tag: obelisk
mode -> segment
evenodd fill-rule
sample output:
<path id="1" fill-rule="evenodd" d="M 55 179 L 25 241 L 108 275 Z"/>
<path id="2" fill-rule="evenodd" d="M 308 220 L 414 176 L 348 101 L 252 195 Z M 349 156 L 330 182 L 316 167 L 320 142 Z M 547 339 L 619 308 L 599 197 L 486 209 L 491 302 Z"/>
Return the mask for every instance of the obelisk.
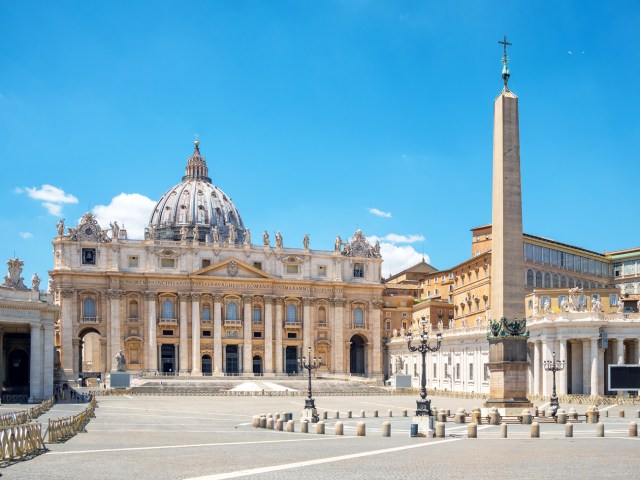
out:
<path id="1" fill-rule="evenodd" d="M 489 344 L 490 396 L 484 407 L 497 407 L 503 415 L 519 414 L 523 408 L 533 406 L 526 397 L 527 351 L 527 338 L 524 302 L 523 242 L 518 97 L 508 89 L 509 72 L 507 50 L 506 36 L 500 43 L 504 46 L 502 78 L 505 85 L 494 103 L 493 184 L 492 200 L 491 311 L 491 322 L 488 336 Z"/>

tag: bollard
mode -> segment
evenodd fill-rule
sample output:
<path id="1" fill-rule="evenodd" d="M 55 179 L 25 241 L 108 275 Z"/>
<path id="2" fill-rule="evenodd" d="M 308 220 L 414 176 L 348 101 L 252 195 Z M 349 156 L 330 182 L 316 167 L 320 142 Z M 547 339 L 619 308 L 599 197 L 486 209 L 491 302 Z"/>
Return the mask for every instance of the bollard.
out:
<path id="1" fill-rule="evenodd" d="M 304 418 L 301 422 L 301 433 L 308 433 L 308 421 L 305 419 Z"/>
<path id="2" fill-rule="evenodd" d="M 408 412 L 407 410 L 403 410 L 402 415 L 403 417 L 407 417 L 408 416 Z"/>
<path id="3" fill-rule="evenodd" d="M 436 425 L 435 437 L 438 438 L 445 438 L 446 432 L 445 427 L 446 429 L 446 423 L 444 422 L 437 422 Z"/>
<path id="4" fill-rule="evenodd" d="M 574 407 L 571 407 L 568 412 L 568 420 L 573 421 L 577 421 L 578 419 L 578 415 Z"/>
<path id="5" fill-rule="evenodd" d="M 529 425 L 532 423 L 533 419 L 531 412 L 529 409 L 523 409 L 521 416 L 521 423 L 524 424 Z"/>
<path id="6" fill-rule="evenodd" d="M 341 412 L 337 411 L 335 413 L 335 418 L 338 419 L 340 418 L 340 413 Z"/>
<path id="7" fill-rule="evenodd" d="M 489 424 L 492 425 L 498 425 L 500 424 L 501 416 L 497 409 L 496 407 L 492 408 L 489 414 Z"/>
<path id="8" fill-rule="evenodd" d="M 393 410 L 388 410 L 388 417 L 392 417 L 393 416 L 392 411 Z"/>
<path id="9" fill-rule="evenodd" d="M 347 418 L 352 418 L 352 412 L 353 411 L 349 410 L 347 412 Z"/>
<path id="10" fill-rule="evenodd" d="M 468 438 L 477 438 L 477 429 L 478 425 L 475 423 L 470 423 L 468 426 L 467 430 L 467 434 Z"/>
<path id="11" fill-rule="evenodd" d="M 273 430 L 274 428 L 274 419 L 268 417 L 266 421 L 266 428 L 269 429 Z"/>
<path id="12" fill-rule="evenodd" d="M 632 437 L 637 437 L 637 423 L 632 421 L 629 425 L 629 436 Z"/>
<path id="13" fill-rule="evenodd" d="M 640 418 L 640 410 L 637 410 L 636 413 L 636 417 L 639 418 Z"/>
<path id="14" fill-rule="evenodd" d="M 261 416 L 260 419 L 260 425 L 259 423 L 260 428 L 266 428 L 266 426 L 267 418 L 265 416 Z"/>
<path id="15" fill-rule="evenodd" d="M 319 421 L 316 425 L 316 434 L 325 434 L 325 425 L 324 421 Z"/>
<path id="16" fill-rule="evenodd" d="M 361 418 L 365 418 L 365 411 L 363 410 L 360 411 L 360 416 Z"/>
<path id="17" fill-rule="evenodd" d="M 275 421 L 276 421 L 281 418 L 279 413 L 274 414 L 274 417 L 273 417 Z"/>
<path id="18" fill-rule="evenodd" d="M 507 438 L 508 427 L 506 423 L 504 423 L 500 425 L 500 438 Z"/>
<path id="19" fill-rule="evenodd" d="M 258 415 L 254 415 L 252 418 L 252 426 L 255 428 L 259 428 L 260 424 L 260 418 Z"/>
<path id="20" fill-rule="evenodd" d="M 325 409 L 322 414 L 322 418 L 323 420 L 327 420 L 328 416 L 328 412 Z"/>
<path id="21" fill-rule="evenodd" d="M 268 418 L 273 418 L 273 414 L 271 413 L 269 413 L 265 416 Z"/>
<path id="22" fill-rule="evenodd" d="M 464 408 L 459 408 L 456 413 L 454 419 L 454 423 L 459 424 L 464 424 L 466 421 L 466 413 Z"/>
<path id="23" fill-rule="evenodd" d="M 278 431 L 283 431 L 283 420 L 280 418 L 279 417 L 276 421 L 275 425 L 275 429 Z"/>
<path id="24" fill-rule="evenodd" d="M 531 425 L 531 438 L 539 438 L 540 436 L 540 431 L 538 422 L 533 422 Z"/>
<path id="25" fill-rule="evenodd" d="M 343 427 L 343 423 L 339 421 L 335 423 L 335 435 L 343 435 L 344 433 Z"/>
<path id="26" fill-rule="evenodd" d="M 471 413 L 471 422 L 476 424 L 479 425 L 482 423 L 481 410 L 478 408 L 474 408 Z"/>
<path id="27" fill-rule="evenodd" d="M 566 424 L 567 420 L 567 415 L 564 409 L 558 409 L 556 413 L 556 423 L 561 424 Z"/>
<path id="28" fill-rule="evenodd" d="M 620 418 L 624 418 L 625 416 L 625 410 L 620 410 L 619 412 L 619 416 Z"/>
<path id="29" fill-rule="evenodd" d="M 364 422 L 358 422 L 357 427 L 357 436 L 366 436 L 366 426 Z"/>
<path id="30" fill-rule="evenodd" d="M 586 412 L 587 417 L 586 418 L 586 423 L 597 424 L 599 421 L 599 412 L 597 406 L 589 406 Z M 609 412 L 604 412 L 607 413 Z"/>
<path id="31" fill-rule="evenodd" d="M 382 424 L 382 436 L 385 437 L 390 437 L 391 435 L 391 423 L 388 421 L 384 421 Z"/>
<path id="32" fill-rule="evenodd" d="M 378 410 L 374 410 L 373 413 L 373 417 L 376 418 L 378 417 Z"/>
<path id="33" fill-rule="evenodd" d="M 539 416 L 539 412 L 538 407 L 534 407 L 534 409 L 532 413 L 534 417 L 535 417 Z"/>
<path id="34" fill-rule="evenodd" d="M 295 422 L 292 420 L 288 420 L 287 423 L 287 432 L 294 432 L 295 430 Z"/>
<path id="35" fill-rule="evenodd" d="M 436 419 L 437 422 L 446 422 L 446 412 L 444 409 L 440 409 L 437 414 Z"/>
<path id="36" fill-rule="evenodd" d="M 596 436 L 599 437 L 604 437 L 605 435 L 604 427 L 604 423 L 600 422 L 599 421 L 596 425 Z"/>
<path id="37" fill-rule="evenodd" d="M 573 437 L 573 424 L 569 422 L 570 423 L 566 423 L 565 428 L 565 437 L 569 438 L 572 437 Z"/>

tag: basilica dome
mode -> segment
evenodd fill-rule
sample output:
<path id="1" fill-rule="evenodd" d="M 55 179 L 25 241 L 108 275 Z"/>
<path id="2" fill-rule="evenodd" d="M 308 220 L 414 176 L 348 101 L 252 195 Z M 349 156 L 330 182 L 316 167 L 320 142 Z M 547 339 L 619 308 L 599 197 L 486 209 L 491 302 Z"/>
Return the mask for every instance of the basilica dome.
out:
<path id="1" fill-rule="evenodd" d="M 240 214 L 231 200 L 226 194 L 212 183 L 209 177 L 205 158 L 200 155 L 199 142 L 196 140 L 193 155 L 187 160 L 186 173 L 181 182 L 167 191 L 155 206 L 145 233 L 145 238 L 159 240 L 181 240 L 205 242 L 240 243 L 244 240 L 245 230 Z"/>

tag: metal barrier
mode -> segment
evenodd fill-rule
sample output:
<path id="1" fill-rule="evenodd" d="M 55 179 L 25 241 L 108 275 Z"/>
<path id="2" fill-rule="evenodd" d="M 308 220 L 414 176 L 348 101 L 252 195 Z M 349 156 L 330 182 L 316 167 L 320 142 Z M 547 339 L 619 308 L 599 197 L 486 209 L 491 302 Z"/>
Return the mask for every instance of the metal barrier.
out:
<path id="1" fill-rule="evenodd" d="M 71 417 L 66 417 L 58 419 L 50 419 L 47 430 L 43 437 L 48 435 L 48 443 L 60 443 L 64 442 L 78 433 L 82 433 L 86 432 L 86 426 L 89 422 L 91 418 L 95 418 L 95 408 L 97 408 L 97 402 L 94 396 L 91 394 L 88 406 L 81 412 Z"/>
<path id="2" fill-rule="evenodd" d="M 43 441 L 40 423 L 27 423 L 29 424 L 17 425 L 0 429 L 0 462 L 11 462 L 15 460 L 24 459 L 47 451 Z"/>
<path id="3" fill-rule="evenodd" d="M 0 427 L 7 427 L 25 424 L 30 420 L 34 420 L 48 411 L 55 405 L 55 401 L 53 397 L 44 401 L 40 404 L 29 409 L 16 412 L 7 413 L 0 416 Z"/>

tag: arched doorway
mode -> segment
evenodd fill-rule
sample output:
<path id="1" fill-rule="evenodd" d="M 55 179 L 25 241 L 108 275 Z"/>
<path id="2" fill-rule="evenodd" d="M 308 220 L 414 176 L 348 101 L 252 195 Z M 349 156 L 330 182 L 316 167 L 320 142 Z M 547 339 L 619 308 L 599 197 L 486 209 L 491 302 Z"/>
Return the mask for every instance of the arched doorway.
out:
<path id="1" fill-rule="evenodd" d="M 262 375 L 263 372 L 262 367 L 262 359 L 259 355 L 255 355 L 253 358 L 253 374 L 256 375 Z"/>
<path id="2" fill-rule="evenodd" d="M 7 393 L 16 394 L 29 394 L 30 374 L 30 362 L 29 355 L 25 350 L 19 349 L 13 349 L 8 356 L 8 362 L 6 366 L 6 381 Z"/>
<path id="3" fill-rule="evenodd" d="M 285 349 L 285 373 L 290 374 L 298 374 L 298 368 L 297 347 L 295 346 L 287 346 Z"/>
<path id="4" fill-rule="evenodd" d="M 239 375 L 239 364 L 238 345 L 227 345 L 225 348 L 225 354 L 226 358 L 225 373 L 228 375 Z"/>
<path id="5" fill-rule="evenodd" d="M 176 372 L 175 365 L 175 346 L 172 344 L 162 344 L 161 347 L 161 372 L 166 373 L 172 374 Z"/>
<path id="6" fill-rule="evenodd" d="M 350 374 L 361 375 L 365 374 L 365 340 L 359 335 L 355 335 L 351 337 L 350 344 Z"/>
<path id="7" fill-rule="evenodd" d="M 203 375 L 211 375 L 212 373 L 212 360 L 210 355 L 206 354 L 202 356 L 201 369 Z"/>
<path id="8" fill-rule="evenodd" d="M 79 372 L 80 374 L 88 372 L 100 372 L 104 371 L 102 363 L 101 346 L 100 341 L 101 335 L 95 328 L 90 328 L 82 331 L 79 336 L 80 340 L 79 345 L 80 349 L 79 362 Z"/>

